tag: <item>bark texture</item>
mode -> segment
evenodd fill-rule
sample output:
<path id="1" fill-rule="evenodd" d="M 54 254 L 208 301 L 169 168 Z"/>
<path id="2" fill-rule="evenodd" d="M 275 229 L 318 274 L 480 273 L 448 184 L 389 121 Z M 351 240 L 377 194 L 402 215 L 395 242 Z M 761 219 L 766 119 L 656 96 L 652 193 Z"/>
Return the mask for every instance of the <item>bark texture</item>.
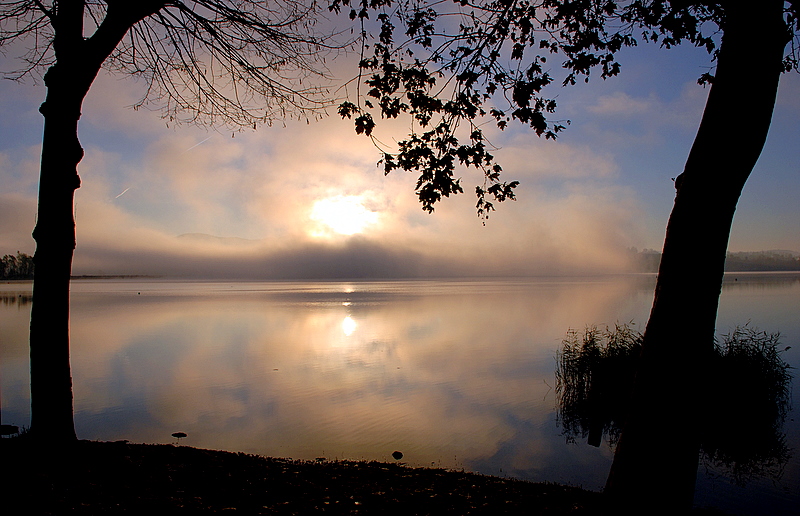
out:
<path id="1" fill-rule="evenodd" d="M 767 0 L 756 6 L 728 1 L 715 78 L 711 87 L 700 126 L 682 174 L 676 178 L 676 198 L 667 228 L 652 310 L 645 331 L 643 349 L 629 416 L 619 442 L 605 492 L 616 505 L 643 512 L 679 513 L 692 505 L 700 448 L 699 422 L 703 411 L 706 363 L 712 350 L 727 247 L 735 209 L 745 183 L 761 153 L 769 129 L 782 68 L 781 63 L 789 32 L 783 20 L 783 0 Z"/>

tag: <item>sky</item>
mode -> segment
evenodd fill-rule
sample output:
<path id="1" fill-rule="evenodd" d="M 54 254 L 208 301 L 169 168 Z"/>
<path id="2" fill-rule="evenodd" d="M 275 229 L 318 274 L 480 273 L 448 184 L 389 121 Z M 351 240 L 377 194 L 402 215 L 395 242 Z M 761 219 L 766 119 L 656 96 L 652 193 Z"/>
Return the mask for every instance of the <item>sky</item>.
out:
<path id="1" fill-rule="evenodd" d="M 101 72 L 86 99 L 79 129 L 85 156 L 78 168 L 83 184 L 76 194 L 77 245 L 73 274 L 140 274 L 191 277 L 272 279 L 319 278 L 561 275 L 616 273 L 627 269 L 629 248 L 660 250 L 675 191 L 672 179 L 682 171 L 709 91 L 695 81 L 712 64 L 705 50 L 682 46 L 667 51 L 645 43 L 620 53 L 621 76 L 568 87 L 552 86 L 548 92 L 559 104 L 553 119 L 571 121 L 556 141 L 545 141 L 519 126 L 489 133 L 506 180 L 518 180 L 517 200 L 501 203 L 484 226 L 475 214 L 474 187 L 483 181 L 474 169 L 459 170 L 465 193 L 443 200 L 432 215 L 423 212 L 414 192 L 416 175 L 395 171 L 386 177 L 377 165 L 381 152 L 334 112 L 320 121 L 290 120 L 254 130 L 176 126 L 160 118 L 158 110 L 130 109 L 144 91 L 134 80 Z M 795 73 L 782 76 L 775 113 L 765 149 L 740 199 L 730 241 L 729 251 L 800 250 L 800 76 Z M 0 254 L 33 253 L 42 117 L 37 111 L 46 93 L 41 81 L 12 82 L 0 80 Z M 406 136 L 408 123 L 380 124 L 377 136 L 389 144 Z M 742 130 L 746 130 L 747 84 L 742 89 Z M 344 63 L 336 68 L 342 77 L 354 74 Z M 0 68 L 8 69 L 12 55 L 7 54 Z"/>

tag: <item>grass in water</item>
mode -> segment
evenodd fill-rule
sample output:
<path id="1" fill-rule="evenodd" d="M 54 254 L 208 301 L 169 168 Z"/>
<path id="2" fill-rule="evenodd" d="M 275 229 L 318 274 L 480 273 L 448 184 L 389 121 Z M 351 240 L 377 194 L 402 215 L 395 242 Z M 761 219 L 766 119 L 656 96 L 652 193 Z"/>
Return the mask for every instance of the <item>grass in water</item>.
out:
<path id="1" fill-rule="evenodd" d="M 783 359 L 779 333 L 767 333 L 745 324 L 720 337 L 715 344 L 709 368 L 704 421 L 700 421 L 702 441 L 702 463 L 708 468 L 723 469 L 738 485 L 756 477 L 780 478 L 790 455 L 782 425 L 791 407 L 791 368 Z M 604 436 L 611 447 L 616 446 L 626 415 L 626 410 L 642 344 L 642 334 L 625 324 L 618 324 L 611 328 L 587 327 L 582 334 L 572 329 L 568 332 L 557 355 L 556 386 L 558 405 L 558 421 L 567 440 L 586 439 L 590 445 L 599 446 Z"/>

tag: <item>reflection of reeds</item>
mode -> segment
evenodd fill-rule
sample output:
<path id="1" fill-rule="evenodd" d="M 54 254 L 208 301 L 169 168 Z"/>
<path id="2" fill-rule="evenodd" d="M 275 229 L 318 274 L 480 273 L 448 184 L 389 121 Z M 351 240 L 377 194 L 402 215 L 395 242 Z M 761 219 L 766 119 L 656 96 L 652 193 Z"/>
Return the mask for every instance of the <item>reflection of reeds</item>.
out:
<path id="1" fill-rule="evenodd" d="M 12 305 L 17 304 L 21 306 L 25 306 L 32 301 L 32 293 L 26 292 L 21 293 L 11 291 L 13 292 L 6 292 L 0 293 L 0 301 L 4 305 Z"/>
<path id="2" fill-rule="evenodd" d="M 780 357 L 779 334 L 762 332 L 748 326 L 739 327 L 716 343 L 708 378 L 709 391 L 701 431 L 704 464 L 728 471 L 734 481 L 741 483 L 756 476 L 779 477 L 790 454 L 781 428 L 790 408 L 790 366 Z M 643 336 L 626 325 L 616 325 L 614 329 L 589 327 L 581 334 L 573 330 L 569 331 L 557 356 L 556 389 L 558 400 L 558 420 L 568 441 L 588 437 L 588 443 L 598 447 L 604 434 L 612 446 L 617 442 L 625 416 L 625 409 L 633 381 Z"/>
<path id="3" fill-rule="evenodd" d="M 574 329 L 569 331 L 557 356 L 558 366 L 556 372 L 556 390 L 559 401 L 559 421 L 568 440 L 573 441 L 577 436 L 588 438 L 590 445 L 599 446 L 602 435 L 607 434 L 612 443 L 616 443 L 624 418 L 624 409 L 633 381 L 635 370 L 635 362 L 638 356 L 642 339 L 641 334 L 627 326 L 617 324 L 613 330 L 607 327 L 603 330 L 589 326 L 581 337 Z"/>
<path id="4" fill-rule="evenodd" d="M 779 477 L 790 455 L 782 429 L 784 421 L 790 409 L 790 366 L 780 357 L 778 333 L 761 332 L 745 325 L 722 337 L 722 343 L 717 343 L 714 358 L 718 365 L 712 368 L 710 402 L 706 410 L 708 421 L 703 437 L 704 463 L 728 470 L 735 482 L 742 483 L 756 476 Z"/>

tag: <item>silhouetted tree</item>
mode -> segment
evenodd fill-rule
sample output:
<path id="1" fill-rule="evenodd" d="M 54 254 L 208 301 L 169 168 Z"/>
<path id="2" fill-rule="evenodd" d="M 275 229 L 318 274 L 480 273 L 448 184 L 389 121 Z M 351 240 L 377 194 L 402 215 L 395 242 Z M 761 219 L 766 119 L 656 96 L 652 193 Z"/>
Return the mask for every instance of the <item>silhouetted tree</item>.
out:
<path id="1" fill-rule="evenodd" d="M 299 0 L 199 0 L 188 2 L 177 0 L 19 0 L 0 3 L 0 48 L 22 59 L 22 68 L 5 74 L 6 78 L 19 79 L 42 73 L 47 92 L 40 111 L 44 117 L 37 223 L 33 233 L 36 245 L 30 340 L 31 356 L 32 435 L 50 443 L 75 440 L 72 407 L 72 385 L 69 361 L 69 283 L 75 240 L 73 209 L 74 192 L 81 184 L 76 168 L 84 153 L 78 138 L 77 127 L 84 99 L 100 69 L 135 77 L 146 84 L 146 94 L 136 106 L 155 104 L 170 121 L 250 127 L 295 113 L 320 110 L 326 104 L 323 90 L 302 79 L 325 77 L 324 51 L 334 48 L 331 38 L 314 30 L 316 4 Z"/>
<path id="2" fill-rule="evenodd" d="M 464 191 L 453 170 L 460 164 L 483 171 L 483 184 L 476 187 L 478 216 L 487 217 L 497 201 L 513 198 L 517 181 L 501 181 L 501 168 L 489 151 L 482 125 L 488 118 L 501 130 L 514 121 L 528 126 L 540 136 L 553 139 L 565 126 L 547 120 L 557 103 L 542 94 L 554 80 L 544 63 L 554 57 L 561 61 L 566 86 L 595 73 L 606 79 L 621 71 L 615 53 L 644 39 L 667 48 L 686 42 L 709 50 L 716 65 L 714 73 L 703 74 L 698 82 L 711 85 L 702 120 L 683 172 L 675 175 L 676 199 L 668 224 L 652 310 L 643 339 L 643 349 L 630 416 L 617 448 L 606 491 L 611 497 L 646 511 L 655 499 L 664 511 L 684 509 L 691 503 L 698 464 L 698 436 L 689 431 L 674 434 L 671 421 L 696 421 L 703 391 L 702 373 L 713 348 L 715 321 L 732 218 L 743 187 L 763 147 L 770 126 L 780 74 L 798 68 L 799 1 L 769 0 L 753 3 L 732 0 L 452 0 L 333 0 L 332 10 L 352 6 L 350 17 L 362 19 L 365 31 L 371 29 L 370 13 L 376 13 L 376 37 L 371 47 L 365 44 L 361 67 L 365 76 L 363 95 L 340 106 L 341 116 L 354 118 L 356 131 L 371 136 L 376 122 L 374 112 L 387 119 L 410 114 L 418 129 L 399 143 L 399 152 L 384 152 L 382 163 L 387 173 L 397 168 L 419 172 L 417 192 L 423 208 L 429 212 L 441 198 Z"/>
<path id="3" fill-rule="evenodd" d="M 18 251 L 16 255 L 6 255 L 0 258 L 0 279 L 33 279 L 33 257 Z"/>

